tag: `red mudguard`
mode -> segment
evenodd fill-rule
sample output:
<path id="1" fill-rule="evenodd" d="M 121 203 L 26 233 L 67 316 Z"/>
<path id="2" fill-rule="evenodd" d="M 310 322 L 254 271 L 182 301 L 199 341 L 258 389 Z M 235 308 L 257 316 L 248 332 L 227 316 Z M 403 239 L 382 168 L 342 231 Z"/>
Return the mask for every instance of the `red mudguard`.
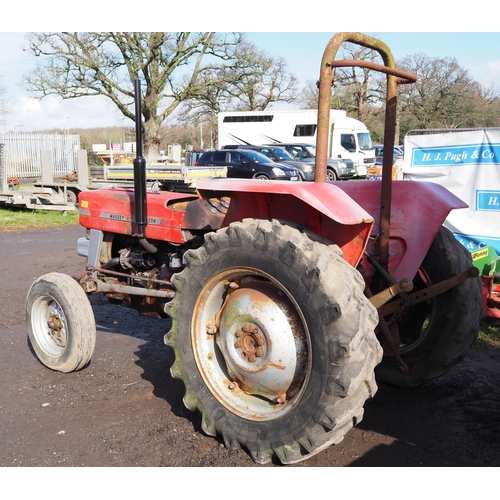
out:
<path id="1" fill-rule="evenodd" d="M 245 218 L 281 219 L 289 221 L 309 228 L 321 236 L 339 245 L 343 252 L 345 260 L 355 268 L 366 251 L 377 258 L 376 237 L 379 231 L 380 181 L 356 181 L 328 183 L 261 181 L 249 181 L 226 179 L 200 181 L 197 187 L 199 196 L 182 193 L 163 192 L 147 194 L 147 214 L 146 237 L 176 243 L 184 243 L 183 229 L 204 229 L 194 227 L 185 220 L 185 207 L 189 202 L 201 198 L 230 197 L 230 207 L 220 224 L 220 228 Z M 403 278 L 413 278 L 422 262 L 437 232 L 452 209 L 468 206 L 444 188 L 436 184 L 410 181 L 394 181 L 392 185 L 392 209 L 389 271 L 397 282 Z M 80 222 L 84 227 L 122 234 L 133 234 L 134 194 L 132 189 L 119 188 L 82 192 L 79 197 Z M 363 260 L 369 283 L 372 267 Z"/>
<path id="2" fill-rule="evenodd" d="M 379 232 L 381 193 L 381 181 L 350 181 L 326 183 L 268 183 L 260 181 L 241 182 L 226 180 L 204 181 L 198 184 L 198 190 L 203 197 L 210 197 L 221 191 L 231 198 L 231 207 L 226 217 L 225 224 L 248 217 L 273 218 L 289 220 L 310 228 L 317 233 L 340 246 L 347 261 L 355 268 L 359 262 L 365 249 L 373 256 L 377 257 L 376 239 Z M 389 271 L 397 282 L 404 278 L 413 279 L 427 253 L 436 234 L 452 209 L 467 208 L 467 204 L 439 184 L 410 181 L 393 181 L 392 186 L 392 198 Z M 366 271 L 365 278 L 369 283 L 373 270 L 365 259 L 361 262 Z"/>
<path id="3" fill-rule="evenodd" d="M 407 181 L 392 181 L 392 194 L 389 256 L 389 272 L 396 281 L 406 278 L 413 279 L 428 251 L 437 233 L 452 209 L 466 208 L 469 206 L 442 186 L 435 183 Z M 342 190 L 374 217 L 375 223 L 372 236 L 376 237 L 379 232 L 379 225 L 381 194 L 381 183 L 374 181 L 342 183 Z M 372 238 L 366 250 L 372 255 L 377 256 L 376 246 Z M 364 259 L 363 267 L 370 272 L 370 267 Z"/>

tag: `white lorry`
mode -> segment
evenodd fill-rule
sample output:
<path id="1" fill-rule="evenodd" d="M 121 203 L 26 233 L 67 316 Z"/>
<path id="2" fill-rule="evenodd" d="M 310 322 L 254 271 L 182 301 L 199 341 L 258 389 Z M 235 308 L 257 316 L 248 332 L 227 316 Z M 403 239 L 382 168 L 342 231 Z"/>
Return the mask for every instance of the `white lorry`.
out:
<path id="1" fill-rule="evenodd" d="M 218 145 L 219 149 L 228 144 L 250 144 L 257 145 L 275 143 L 316 143 L 317 115 L 317 110 L 306 110 L 247 111 L 237 112 L 218 113 Z M 330 110 L 330 128 L 328 158 L 342 158 L 352 160 L 357 171 L 357 176 L 366 176 L 367 168 L 375 165 L 375 153 L 368 128 L 361 122 L 346 116 L 346 112 L 342 110 Z"/>

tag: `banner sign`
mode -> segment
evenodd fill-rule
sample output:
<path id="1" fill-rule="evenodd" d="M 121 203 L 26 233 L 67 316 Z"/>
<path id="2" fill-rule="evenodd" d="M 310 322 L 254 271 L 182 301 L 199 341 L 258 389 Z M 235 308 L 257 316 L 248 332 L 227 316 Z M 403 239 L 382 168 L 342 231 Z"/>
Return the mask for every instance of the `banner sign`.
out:
<path id="1" fill-rule="evenodd" d="M 422 131 L 412 132 L 405 137 L 404 149 L 403 178 L 418 181 L 434 182 L 442 185 L 469 205 L 468 209 L 452 210 L 444 225 L 450 229 L 458 240 L 472 252 L 491 244 L 500 255 L 500 129 L 463 130 L 457 129 L 450 131 Z"/>

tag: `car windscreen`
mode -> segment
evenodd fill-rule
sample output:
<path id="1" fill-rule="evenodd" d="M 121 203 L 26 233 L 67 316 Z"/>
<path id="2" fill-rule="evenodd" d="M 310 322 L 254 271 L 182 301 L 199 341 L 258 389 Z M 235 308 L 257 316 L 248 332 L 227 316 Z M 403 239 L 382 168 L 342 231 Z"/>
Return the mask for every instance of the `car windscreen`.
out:
<path id="1" fill-rule="evenodd" d="M 313 145 L 306 145 L 305 147 L 310 154 L 315 157 L 316 155 L 316 147 Z"/>
<path id="2" fill-rule="evenodd" d="M 369 133 L 358 133 L 357 136 L 359 144 L 360 149 L 363 150 L 369 150 L 373 149 L 373 147 L 371 137 Z"/>
<path id="3" fill-rule="evenodd" d="M 256 163 L 262 163 L 260 164 L 270 163 L 272 162 L 269 158 L 262 154 L 254 151 L 250 151 L 246 150 L 244 154 L 252 161 Z"/>
<path id="4" fill-rule="evenodd" d="M 294 159 L 286 150 L 282 148 L 277 147 L 275 148 L 270 148 L 275 155 L 281 160 L 283 161 L 287 161 L 294 160 Z"/>

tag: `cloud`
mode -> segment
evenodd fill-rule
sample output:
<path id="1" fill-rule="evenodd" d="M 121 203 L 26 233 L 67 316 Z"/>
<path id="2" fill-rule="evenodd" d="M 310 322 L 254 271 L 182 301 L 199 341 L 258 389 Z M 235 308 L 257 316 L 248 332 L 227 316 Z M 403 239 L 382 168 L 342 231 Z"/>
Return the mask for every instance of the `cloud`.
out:
<path id="1" fill-rule="evenodd" d="M 132 121 L 124 118 L 110 101 L 103 96 L 86 97 L 64 100 L 57 96 L 48 96 L 40 100 L 24 95 L 11 106 L 12 114 L 5 116 L 5 132 L 13 131 L 15 127 L 22 127 L 23 132 L 31 132 L 55 129 L 65 130 L 117 126 L 133 126 Z"/>
<path id="2" fill-rule="evenodd" d="M 21 97 L 22 115 L 28 115 L 33 112 L 41 112 L 42 110 L 42 106 L 41 102 L 35 99 L 25 96 Z"/>
<path id="3" fill-rule="evenodd" d="M 492 61 L 488 61 L 485 66 L 485 68 L 481 76 L 481 82 L 487 85 L 496 84 L 500 79 L 500 60 L 496 60 Z"/>

